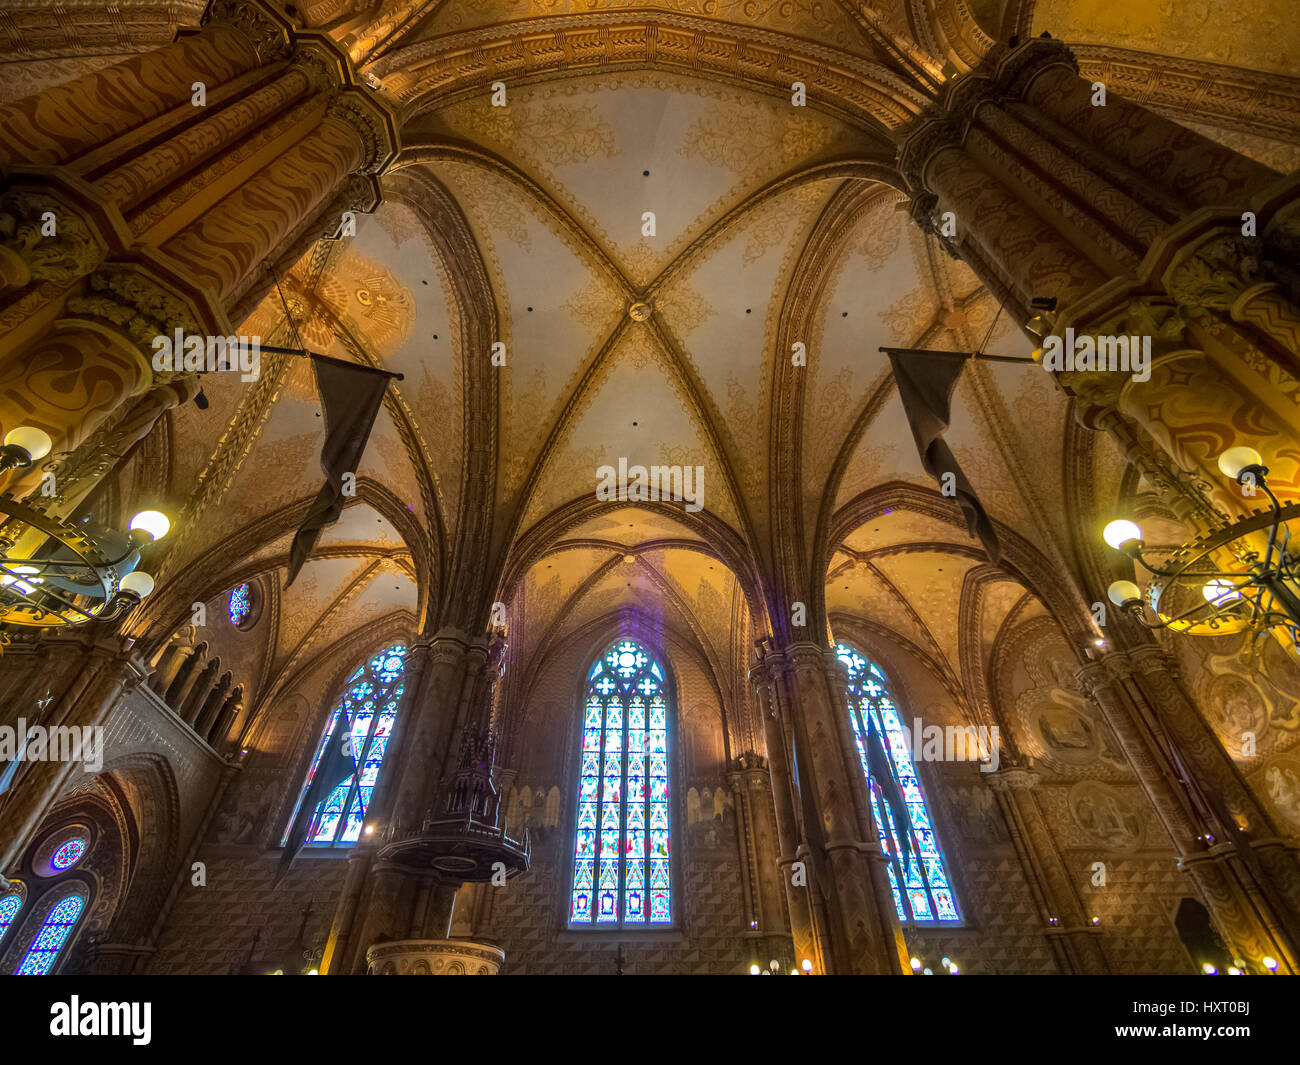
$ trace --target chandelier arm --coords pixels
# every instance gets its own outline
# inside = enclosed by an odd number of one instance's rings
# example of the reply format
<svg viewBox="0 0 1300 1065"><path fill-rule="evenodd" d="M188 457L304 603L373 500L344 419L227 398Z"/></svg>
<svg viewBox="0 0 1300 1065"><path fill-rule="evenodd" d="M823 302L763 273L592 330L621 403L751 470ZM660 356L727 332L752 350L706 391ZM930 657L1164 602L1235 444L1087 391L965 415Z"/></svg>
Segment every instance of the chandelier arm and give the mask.
<svg viewBox="0 0 1300 1065"><path fill-rule="evenodd" d="M1153 631L1159 630L1167 628L1169 623L1162 621L1152 622L1148 621L1144 610L1140 602L1136 602L1127 611L1131 619L1136 621L1144 627Z"/></svg>
<svg viewBox="0 0 1300 1065"><path fill-rule="evenodd" d="M1263 564L1266 569L1271 566L1276 543L1278 529L1280 524L1281 508L1276 496L1261 477L1261 486L1269 498L1273 520L1270 526L1265 557Z"/></svg>

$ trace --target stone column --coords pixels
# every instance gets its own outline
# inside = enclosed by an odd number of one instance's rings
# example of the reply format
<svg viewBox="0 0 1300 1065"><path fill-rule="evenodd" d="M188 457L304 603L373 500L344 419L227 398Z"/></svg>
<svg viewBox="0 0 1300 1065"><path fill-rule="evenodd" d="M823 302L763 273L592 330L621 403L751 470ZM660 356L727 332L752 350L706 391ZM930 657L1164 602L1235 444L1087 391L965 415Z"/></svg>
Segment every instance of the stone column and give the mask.
<svg viewBox="0 0 1300 1065"><path fill-rule="evenodd" d="M827 961L814 927L811 898L807 887L795 885L794 869L801 840L793 780L782 727L777 717L767 670L760 664L751 670L749 676L758 709L763 719L768 756L769 782L773 797L777 847L775 860L779 877L784 887L792 937L796 954L800 960L807 958L813 963L814 973L827 972Z"/></svg>
<svg viewBox="0 0 1300 1065"><path fill-rule="evenodd" d="M788 939L789 927L785 911L785 893L781 885L780 851L777 847L775 809L772 803L772 780L766 758L749 751L736 760L737 768L726 775L736 805L736 836L740 845L741 877L745 885L745 920L751 930L769 938Z"/></svg>
<svg viewBox="0 0 1300 1065"><path fill-rule="evenodd" d="M158 336L229 337L234 313L244 314L275 282L262 264L338 228L341 217L325 227L323 215L341 202L370 210L379 202L377 176L397 155L396 123L387 106L358 80L347 56L326 35L297 30L265 0L214 0L200 33L0 109L0 164L13 173L0 203L0 433L27 422L51 435L56 468L80 471L59 505L72 508L130 445L134 430L146 431L169 404L192 397L196 382L153 362ZM95 434L138 397L144 397L130 413L121 441ZM7 474L0 485L23 497L39 479L39 471ZM194 100L194 82L203 82L207 99ZM178 386L171 399L155 389Z"/></svg>
<svg viewBox="0 0 1300 1065"><path fill-rule="evenodd" d="M906 973L908 953L896 915L886 871L886 857L881 853L870 809L866 783L859 767L847 704L845 671L830 648L808 643L796 643L766 654L761 664L766 669L771 698L783 735L779 743L783 750L788 736L792 757L802 841L799 856L806 863L814 931L826 973Z"/></svg>
<svg viewBox="0 0 1300 1065"><path fill-rule="evenodd" d="M204 668L198 675L189 691L175 708L177 713L185 722L193 727L199 714L212 690L221 667L220 658L215 656L206 663Z"/></svg>
<svg viewBox="0 0 1300 1065"><path fill-rule="evenodd" d="M397 760L383 774L372 801L370 822L377 830L354 849L344 890L326 948L321 970L336 974L365 973L367 950L377 942L426 940L447 935L456 889L461 881L437 871L417 873L379 855L390 842L414 835L438 813L464 729L491 708L490 655L486 638L470 639L456 629L445 629L431 639L416 641L407 655L407 699L399 710L390 746Z"/></svg>
<svg viewBox="0 0 1300 1065"><path fill-rule="evenodd" d="M940 234L951 253L965 260L1027 330L1039 336L1150 337L1153 362L1148 380L1137 381L1129 371L1055 370L1061 388L1084 401L1085 424L1116 434L1122 447L1153 442L1191 479L1217 486L1209 508L1243 513L1242 501L1220 490L1217 455L1234 444L1278 440L1266 457L1277 492L1284 497L1300 498L1300 461L1286 442L1300 436L1300 313L1284 263L1300 229L1300 178L1284 176L1109 92L1102 104L1092 84L1080 78L1070 49L1051 39L1034 39L1014 49L994 48L979 69L950 80L939 92L929 113L903 135L898 165L913 196L913 216ZM1030 321L1035 298L1054 298L1058 307Z"/></svg>
<svg viewBox="0 0 1300 1065"><path fill-rule="evenodd" d="M165 699L165 694L179 670L183 665L190 648L185 641L189 638L179 634L173 638L171 643L166 647L149 677L148 685L161 698Z"/></svg>
<svg viewBox="0 0 1300 1065"><path fill-rule="evenodd" d="M996 793L1000 807L1011 828L1011 834L1040 911L1044 928L1062 971L1073 974L1106 974L1110 971L1100 939L1101 929L1093 925L1057 848L1034 791L1038 782L1036 773L1030 767L1004 764L997 771L981 775L982 780Z"/></svg>
<svg viewBox="0 0 1300 1065"><path fill-rule="evenodd" d="M209 743L218 753L222 753L238 714L242 711L243 689L242 685L238 685L230 693L217 716L216 720L206 737Z"/></svg>
<svg viewBox="0 0 1300 1065"><path fill-rule="evenodd" d="M1261 973L1263 956L1278 959L1284 972L1300 973L1300 867L1294 842L1280 838L1272 819L1250 791L1231 759L1180 685L1174 663L1161 648L1150 645L1108 652L1081 667L1077 675L1083 687L1096 702L1123 747L1139 781L1173 841L1182 868L1189 872L1227 944Z"/></svg>
<svg viewBox="0 0 1300 1065"><path fill-rule="evenodd" d="M229 670L221 675L219 682L210 691L195 715L194 728L198 735L206 739L229 693L233 679Z"/></svg>
<svg viewBox="0 0 1300 1065"><path fill-rule="evenodd" d="M205 640L194 647L176 674L163 696L164 700L178 716L201 665L206 657L208 645Z"/></svg>

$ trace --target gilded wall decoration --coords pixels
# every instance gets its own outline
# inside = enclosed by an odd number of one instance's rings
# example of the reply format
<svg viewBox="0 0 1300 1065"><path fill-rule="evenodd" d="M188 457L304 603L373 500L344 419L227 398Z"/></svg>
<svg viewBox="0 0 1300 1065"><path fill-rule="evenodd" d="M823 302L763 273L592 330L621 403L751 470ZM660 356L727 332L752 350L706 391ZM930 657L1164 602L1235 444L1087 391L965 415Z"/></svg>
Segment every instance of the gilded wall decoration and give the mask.
<svg viewBox="0 0 1300 1065"><path fill-rule="evenodd" d="M585 162L598 156L611 157L617 154L615 132L609 122L589 108L579 104L556 101L543 102L526 98L505 108L479 106L466 109L462 121L467 131L475 135L475 139L507 146L514 152L538 159L553 167Z"/></svg>

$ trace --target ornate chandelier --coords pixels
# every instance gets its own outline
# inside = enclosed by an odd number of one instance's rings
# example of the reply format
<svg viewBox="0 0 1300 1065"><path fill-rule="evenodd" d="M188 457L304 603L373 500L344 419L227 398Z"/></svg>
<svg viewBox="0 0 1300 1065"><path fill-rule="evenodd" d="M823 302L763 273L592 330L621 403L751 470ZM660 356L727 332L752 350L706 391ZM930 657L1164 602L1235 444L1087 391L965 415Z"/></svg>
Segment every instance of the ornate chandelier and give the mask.
<svg viewBox="0 0 1300 1065"><path fill-rule="evenodd" d="M0 647L8 643L14 630L67 628L91 622L114 620L136 605L155 588L152 576L138 569L142 547L165 536L171 526L168 518L158 510L139 511L130 521L127 533L100 527L86 518L76 523L50 517L6 495L0 496L0 514L6 519L0 527ZM0 449L0 471L29 467L49 453L52 442L42 430L21 426L7 433Z"/></svg>
<svg viewBox="0 0 1300 1065"><path fill-rule="evenodd" d="M1108 599L1146 627L1196 635L1228 635L1252 629L1256 638L1268 630L1280 630L1293 647L1300 645L1300 557L1291 552L1289 522L1300 517L1300 503L1281 504L1266 482L1267 470L1259 453L1245 446L1227 450L1219 459L1219 470L1242 486L1244 494L1251 497L1258 490L1265 494L1270 505L1180 546L1146 544L1139 526L1125 518L1108 523L1102 537L1110 547L1131 559L1151 576L1144 591L1132 580L1118 580L1109 585ZM1166 556L1159 563L1148 560L1148 551Z"/></svg>

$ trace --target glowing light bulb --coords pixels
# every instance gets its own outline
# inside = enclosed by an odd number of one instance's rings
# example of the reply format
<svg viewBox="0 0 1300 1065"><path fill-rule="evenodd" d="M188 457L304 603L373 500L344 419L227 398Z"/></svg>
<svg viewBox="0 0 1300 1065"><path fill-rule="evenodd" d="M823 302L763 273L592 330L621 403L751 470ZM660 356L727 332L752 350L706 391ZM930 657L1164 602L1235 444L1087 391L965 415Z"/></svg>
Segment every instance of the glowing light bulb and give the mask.
<svg viewBox="0 0 1300 1065"><path fill-rule="evenodd" d="M137 570L125 575L121 580L119 586L121 591L134 594L142 599L151 594L155 586L153 577L145 572Z"/></svg>
<svg viewBox="0 0 1300 1065"><path fill-rule="evenodd" d="M802 961L801 966L805 974L810 974L813 968L811 960L805 958Z"/></svg>
<svg viewBox="0 0 1300 1065"><path fill-rule="evenodd" d="M52 446L51 438L43 431L35 427L19 426L9 431L2 440L6 447L14 447L28 454L30 462L38 461L48 455Z"/></svg>
<svg viewBox="0 0 1300 1065"><path fill-rule="evenodd" d="M154 510L146 510L138 513L132 517L129 526L130 531L139 531L148 535L151 540L157 541L166 536L170 528L170 521L166 515L160 511Z"/></svg>
<svg viewBox="0 0 1300 1065"><path fill-rule="evenodd" d="M1202 972L1206 975L1213 975L1217 974L1217 969L1212 963L1207 962L1202 965Z"/></svg>
<svg viewBox="0 0 1300 1065"><path fill-rule="evenodd" d="M1262 960L1262 964L1271 972L1275 972L1278 968L1278 962L1273 958L1269 956L1265 956Z"/></svg>
<svg viewBox="0 0 1300 1065"><path fill-rule="evenodd" d="M1116 519L1107 524L1103 530L1103 540L1111 547L1118 550L1125 544L1131 541L1142 539L1142 531L1137 524L1126 519Z"/></svg>
<svg viewBox="0 0 1300 1065"><path fill-rule="evenodd" d="M1135 582L1124 580L1117 580L1110 585L1107 592L1107 596L1114 605L1122 607L1127 603L1141 599L1141 590Z"/></svg>
<svg viewBox="0 0 1300 1065"><path fill-rule="evenodd" d="M1236 481L1243 469L1252 466L1263 466L1263 459L1259 452L1247 446L1239 446L1227 450L1219 457L1218 464L1220 472Z"/></svg>
<svg viewBox="0 0 1300 1065"><path fill-rule="evenodd" d="M750 975L760 975L761 971L757 963L752 963L749 970Z"/></svg>
<svg viewBox="0 0 1300 1065"><path fill-rule="evenodd" d="M914 972L920 971L922 968L922 963L919 958L913 957L910 960L910 965Z"/></svg>

